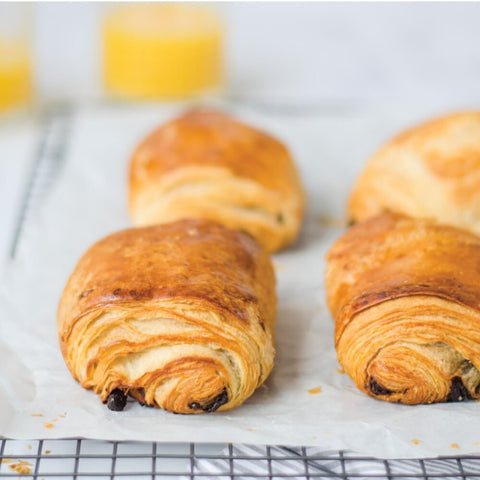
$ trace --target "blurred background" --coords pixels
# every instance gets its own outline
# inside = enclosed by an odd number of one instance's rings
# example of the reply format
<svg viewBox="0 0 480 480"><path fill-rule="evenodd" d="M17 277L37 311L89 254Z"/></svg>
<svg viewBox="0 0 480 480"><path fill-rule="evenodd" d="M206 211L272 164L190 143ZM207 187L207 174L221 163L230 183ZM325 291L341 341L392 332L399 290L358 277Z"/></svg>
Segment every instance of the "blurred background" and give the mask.
<svg viewBox="0 0 480 480"><path fill-rule="evenodd" d="M132 71L150 69L144 73L157 78L176 68L174 59L184 58L184 62L198 62L192 71L173 73L169 81L178 85L183 75L211 77L191 79L192 85L171 93L160 86L157 91L142 92L150 99L168 99L208 93L244 101L310 107L343 104L423 104L443 108L469 106L480 101L480 3L310 3L242 2L184 5L185 11L180 14L170 11L139 14L140 4L125 14L128 4L80 3L45 3L30 4L1 3L0 10L0 99L0 104L7 104L8 71L17 56L17 65L10 74L17 86L11 96L19 100L29 86L19 87L23 76L31 75L32 99L35 104L62 100L90 102L112 97L142 97L141 93L134 96L135 82L145 82L138 71L136 79ZM119 79L121 66L130 71L130 79ZM189 36L190 46L179 45ZM131 60L120 58L122 53ZM204 67L207 73L198 73Z"/></svg>
<svg viewBox="0 0 480 480"><path fill-rule="evenodd" d="M59 156L60 146L66 143L71 122L53 121L55 111L79 112L99 107L108 109L110 117L123 108L185 104L189 102L204 102L293 115L320 114L357 109L399 109L421 112L422 118L453 110L480 108L480 3L441 2L335 3L294 2L144 3L109 3L71 2L16 3L2 2L0 8L0 203L7 206L0 215L0 255L14 243L32 197L29 193L39 170L40 161L50 154Z"/></svg>

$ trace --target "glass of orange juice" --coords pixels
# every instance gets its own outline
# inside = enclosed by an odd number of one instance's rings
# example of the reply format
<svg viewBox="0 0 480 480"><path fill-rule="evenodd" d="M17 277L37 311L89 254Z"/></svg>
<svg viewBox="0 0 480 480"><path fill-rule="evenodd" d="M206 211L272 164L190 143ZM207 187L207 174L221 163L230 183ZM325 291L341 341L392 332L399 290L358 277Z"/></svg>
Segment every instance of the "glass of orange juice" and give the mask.
<svg viewBox="0 0 480 480"><path fill-rule="evenodd" d="M0 3L0 113L26 105L31 98L32 88L30 37L31 27L31 6L27 4L13 3Z"/></svg>
<svg viewBox="0 0 480 480"><path fill-rule="evenodd" d="M181 99L218 91L223 79L222 49L223 45L223 30L218 11L210 6L199 3L171 3L167 2L149 3L139 2L116 5L107 12L104 23L103 32L104 60L104 81L106 89L112 96L133 99Z"/></svg>

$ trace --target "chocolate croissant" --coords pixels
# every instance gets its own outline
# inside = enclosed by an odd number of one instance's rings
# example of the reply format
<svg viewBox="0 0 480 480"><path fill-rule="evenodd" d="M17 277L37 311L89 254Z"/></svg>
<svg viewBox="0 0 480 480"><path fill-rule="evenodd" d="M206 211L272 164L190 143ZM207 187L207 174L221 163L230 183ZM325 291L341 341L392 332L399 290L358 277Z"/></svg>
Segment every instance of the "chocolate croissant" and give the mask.
<svg viewBox="0 0 480 480"><path fill-rule="evenodd" d="M480 398L480 238L466 231L438 224L428 220L410 218L397 214L384 213L353 227L334 244L327 256L326 287L328 304L335 320L335 344L340 364L362 391L381 400L411 404L457 401Z"/></svg>
<svg viewBox="0 0 480 480"><path fill-rule="evenodd" d="M263 247L272 252L287 246L295 240L301 225L304 208L304 193L293 160L285 146L267 134L237 121L221 112L208 110L193 110L157 129L138 146L131 159L129 186L129 206L133 223L137 226L161 224L184 218L203 218L213 220L230 228L246 232L256 239Z"/></svg>
<svg viewBox="0 0 480 480"><path fill-rule="evenodd" d="M433 218L440 222L469 230L480 235L480 112L471 112L452 115L437 119L406 132L389 142L374 155L359 178L354 188L349 201L349 216L353 222L367 219L386 210L417 217Z"/></svg>
<svg viewBox="0 0 480 480"><path fill-rule="evenodd" d="M274 272L268 255L248 236L205 220L185 220L170 224L127 230L112 234L95 244L83 255L69 279L60 301L58 312L58 330L62 353L73 376L85 388L94 390L111 409L122 410L128 394L140 403L178 413L198 413L232 409L240 405L267 377L272 368L274 356L273 335L276 305Z"/></svg>

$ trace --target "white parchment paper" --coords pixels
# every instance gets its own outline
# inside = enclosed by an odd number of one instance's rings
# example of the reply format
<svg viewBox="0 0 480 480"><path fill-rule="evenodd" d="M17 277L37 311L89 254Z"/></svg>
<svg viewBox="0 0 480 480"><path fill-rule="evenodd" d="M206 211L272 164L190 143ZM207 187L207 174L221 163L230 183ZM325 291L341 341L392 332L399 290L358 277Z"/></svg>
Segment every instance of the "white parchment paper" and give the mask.
<svg viewBox="0 0 480 480"><path fill-rule="evenodd" d="M242 406L232 412L186 416L145 408L131 402L122 413L110 412L92 392L83 389L70 377L58 348L56 329L56 307L64 284L80 255L94 242L110 232L130 226L126 210L126 186L128 158L136 143L155 126L175 113L175 109L104 107L79 111L74 118L66 161L41 209L23 233L17 258L4 267L0 289L0 435L13 438L56 438L80 436L99 439L198 442L232 442L277 444L316 445L330 449L345 449L386 458L415 457L480 453L480 405L475 402L421 406L406 406L377 401L356 390L348 376L340 372L333 344L333 323L325 304L323 275L325 252L343 229L338 225L351 183L372 151L399 129L422 119L421 115L380 112L346 112L339 114L282 116L237 109L238 115L283 139L288 144L298 163L308 194L309 209L301 238L294 247L274 257L277 272L279 305L276 329L276 364L270 379ZM321 386L321 392L314 394L308 391Z"/></svg>

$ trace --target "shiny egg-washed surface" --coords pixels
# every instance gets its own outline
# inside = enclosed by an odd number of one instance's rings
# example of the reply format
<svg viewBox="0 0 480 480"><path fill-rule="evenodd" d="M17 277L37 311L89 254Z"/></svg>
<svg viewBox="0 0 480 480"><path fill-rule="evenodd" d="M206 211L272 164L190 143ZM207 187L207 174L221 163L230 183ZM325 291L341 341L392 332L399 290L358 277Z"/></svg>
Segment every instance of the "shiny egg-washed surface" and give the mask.
<svg viewBox="0 0 480 480"><path fill-rule="evenodd" d="M432 221L386 213L354 226L333 245L327 257L326 285L328 304L335 320L335 343L340 363L359 388L370 395L383 400L411 404L466 400L480 397L480 238L466 231L438 224Z"/></svg>
<svg viewBox="0 0 480 480"><path fill-rule="evenodd" d="M443 223L470 230L480 235L480 112L467 112L450 115L433 120L401 134L382 147L371 159L357 181L349 200L349 215L352 220L361 221L387 210L415 217L433 218Z"/></svg>
<svg viewBox="0 0 480 480"><path fill-rule="evenodd" d="M269 135L242 123L221 112L209 110L193 110L159 127L140 144L132 156L130 167L129 194L130 212L135 225L140 226L165 223L184 218L204 218L216 221L230 228L247 232L269 251L275 251L290 245L297 236L302 222L304 209L304 193L293 159L284 145Z"/></svg>
<svg viewBox="0 0 480 480"><path fill-rule="evenodd" d="M246 235L205 220L184 220L167 225L125 230L106 237L91 247L80 260L66 285L58 310L58 329L63 355L72 374L86 388L92 388L111 409L120 410L125 406L121 394L133 396L141 403L179 413L195 413L231 409L242 403L267 377L273 365L273 333L276 305L274 272L268 254Z"/></svg>

